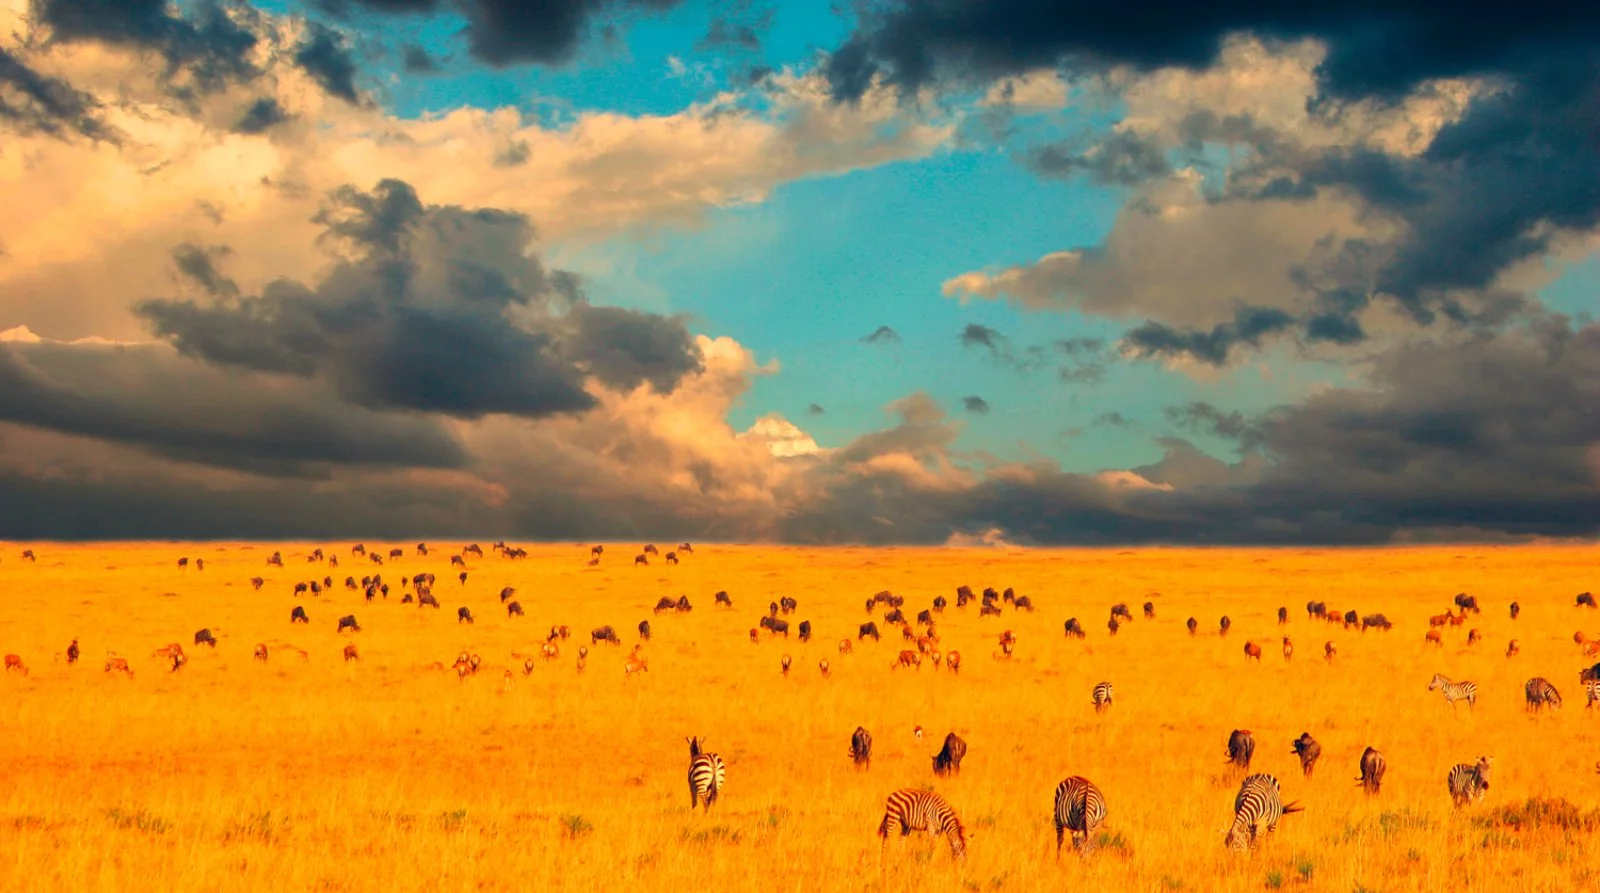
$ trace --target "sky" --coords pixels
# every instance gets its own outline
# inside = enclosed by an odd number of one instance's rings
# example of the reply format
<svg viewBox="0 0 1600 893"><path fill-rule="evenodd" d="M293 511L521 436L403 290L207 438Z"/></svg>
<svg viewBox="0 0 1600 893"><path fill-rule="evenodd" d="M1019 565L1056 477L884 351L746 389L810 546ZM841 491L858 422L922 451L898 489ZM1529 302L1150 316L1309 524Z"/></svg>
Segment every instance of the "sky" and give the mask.
<svg viewBox="0 0 1600 893"><path fill-rule="evenodd" d="M1595 538L1600 529L1600 11L1540 2L1464 15L1444 3L1174 4L1125 9L1070 2L895 0L855 5L747 0L0 0L0 537L15 539L438 537L936 544L1357 544Z"/></svg>

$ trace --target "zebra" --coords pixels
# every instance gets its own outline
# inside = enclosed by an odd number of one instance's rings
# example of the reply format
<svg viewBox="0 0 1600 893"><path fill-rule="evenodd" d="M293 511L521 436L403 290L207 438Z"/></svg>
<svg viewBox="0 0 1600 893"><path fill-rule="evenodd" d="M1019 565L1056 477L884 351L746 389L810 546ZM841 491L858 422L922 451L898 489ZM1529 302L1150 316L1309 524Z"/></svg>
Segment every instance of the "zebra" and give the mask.
<svg viewBox="0 0 1600 893"><path fill-rule="evenodd" d="M1253 850L1264 827L1266 833L1273 833L1282 815L1299 811L1304 808L1295 803L1283 805L1278 779L1268 774L1258 773L1249 776L1244 780L1235 799L1233 823L1225 839L1225 844L1235 852Z"/></svg>
<svg viewBox="0 0 1600 893"><path fill-rule="evenodd" d="M872 741L871 733L863 727L858 726L851 737L850 756L853 762L858 768L865 769L870 768Z"/></svg>
<svg viewBox="0 0 1600 893"><path fill-rule="evenodd" d="M1475 707L1475 702L1477 687L1472 681L1453 682L1443 675L1435 673L1428 687L1428 691L1441 690L1446 700L1453 706L1456 701L1465 700L1469 703L1469 707Z"/></svg>
<svg viewBox="0 0 1600 893"><path fill-rule="evenodd" d="M1562 705L1561 697L1553 684L1543 677L1535 677L1528 680L1525 686L1526 705L1528 710L1539 711L1547 705L1558 708Z"/></svg>
<svg viewBox="0 0 1600 893"><path fill-rule="evenodd" d="M1113 700L1113 685L1109 682L1100 682L1094 686L1092 693L1092 699L1096 713L1100 713L1111 707Z"/></svg>
<svg viewBox="0 0 1600 893"><path fill-rule="evenodd" d="M1585 680L1583 684L1586 696L1586 709L1593 707L1596 703L1600 703L1600 681L1594 680Z"/></svg>
<svg viewBox="0 0 1600 893"><path fill-rule="evenodd" d="M1062 781L1055 790L1054 817L1057 836L1057 858L1060 853L1066 831L1071 830L1075 848L1088 853L1094 848L1093 836L1096 829L1106 818L1107 810L1103 793L1091 782L1082 776L1072 776Z"/></svg>
<svg viewBox="0 0 1600 893"><path fill-rule="evenodd" d="M687 738L691 758L688 771L688 782L691 794L691 811L698 806L703 798L706 812L718 798L725 779L725 767L722 759L718 754L702 752L700 738Z"/></svg>
<svg viewBox="0 0 1600 893"><path fill-rule="evenodd" d="M1386 761L1382 753L1369 746L1365 750L1360 759L1360 766L1361 776L1357 780L1369 795L1378 793L1386 770Z"/></svg>
<svg viewBox="0 0 1600 893"><path fill-rule="evenodd" d="M904 836L915 830L945 835L949 840L954 858L961 860L965 858L966 844L970 836L949 804L942 796L931 790L907 789L896 790L887 797L884 817L879 825L878 834L882 840L879 859L887 848L890 836L895 833Z"/></svg>
<svg viewBox="0 0 1600 893"><path fill-rule="evenodd" d="M1473 764L1463 763L1455 765L1447 774L1447 784L1455 807L1459 808L1473 801L1482 801L1489 786L1489 773L1493 757L1481 757Z"/></svg>

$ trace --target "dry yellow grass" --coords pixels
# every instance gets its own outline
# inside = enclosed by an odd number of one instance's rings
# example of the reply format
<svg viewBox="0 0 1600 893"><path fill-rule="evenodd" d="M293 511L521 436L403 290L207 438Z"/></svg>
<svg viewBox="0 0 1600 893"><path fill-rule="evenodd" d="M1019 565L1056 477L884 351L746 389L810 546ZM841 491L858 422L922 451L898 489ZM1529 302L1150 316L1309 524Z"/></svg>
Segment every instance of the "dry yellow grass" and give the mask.
<svg viewBox="0 0 1600 893"><path fill-rule="evenodd" d="M644 890L1251 890L1574 890L1600 887L1594 834L1581 830L1484 828L1482 816L1533 797L1566 797L1587 813L1600 804L1596 715L1583 709L1576 629L1600 636L1600 614L1573 606L1573 593L1593 586L1594 548L1451 547L1384 550L990 550L704 547L677 567L632 568L633 546L615 545L595 570L580 546L531 547L527 560L469 559L470 582L458 585L442 543L425 559L409 556L379 569L330 544L343 566L307 565L305 544L33 545L38 563L19 561L20 545L0 551L0 651L21 654L32 672L0 678L1 890L585 890L622 885ZM890 669L898 634L842 657L836 647L864 619L863 600L887 587L919 609L959 584L1013 586L1036 602L1037 613L979 619L976 604L942 616L943 647L964 653L963 673ZM1235 726L1255 731L1256 769L1278 775L1287 798L1304 804L1252 858L1231 857L1221 844L1237 783L1224 775L1224 739ZM964 866L924 834L892 843L881 874L875 830L890 790L934 783L976 834ZM1108 840L1093 857L1053 856L1052 789L1069 773L1093 778L1109 799ZM437 573L441 612L389 600L369 605L338 583L380 570L389 581L424 570ZM728 786L710 815L689 812L685 736L700 735L728 761ZM1443 784L1449 766L1486 753L1497 759L1487 802L1456 813ZM749 643L748 630L779 595L795 596L817 639ZM1363 634L1307 621L1303 604L1313 596L1341 609L1387 612L1395 631ZM1447 632L1442 650L1424 644L1427 621L1463 589L1480 597L1485 613ZM553 622L572 626L560 658L505 683L513 652L532 654ZM971 745L960 778L933 781L929 757L952 728ZM1354 784L1359 753L1370 743L1389 757L1385 791L1369 801ZM1525 715L1522 683L1537 674L1555 681L1567 705L1552 716ZM1451 707L1425 686L1435 670L1480 684L1478 708ZM624 681L622 667L639 619L653 621L648 672ZM604 622L615 625L626 647L592 647L584 675L574 669L579 637ZM1289 742L1305 730L1324 744L1316 776L1302 779ZM469 680L425 667L468 649L484 656L484 671ZM871 771L854 772L845 753L858 723L876 737ZM1136 615L1115 639L1106 635L1107 607L1125 600ZM293 582L334 575L332 595L294 599ZM191 663L174 674L150 652L182 641ZM1116 706L1097 717L1089 691L1102 678L1116 684ZM117 679L100 672L108 648L129 658L137 676ZM1275 609L1287 604L1296 657L1283 661ZM686 594L692 615L651 614L657 598ZM1009 627L1020 639L1014 660L994 660L996 635ZM496 595L513 585L528 616L508 620ZM84 654L75 668L53 658L76 636ZM202 626L219 632L215 652L189 645ZM1066 617L1083 619L1087 642L1062 637ZM341 639L334 624L349 612L365 631ZM309 609L310 627L289 627L295 603ZM345 665L339 651L353 637L363 660ZM1264 644L1260 665L1244 659L1247 638ZM1138 608L1152 591L1158 619L1146 622ZM205 571L176 569L183 555L206 560ZM457 625L456 606L470 605L478 623ZM735 610L714 608L715 590L731 592ZM275 649L266 665L251 658L258 641ZM1327 639L1340 648L1335 664L1320 658ZM275 547L286 557L282 570L263 564ZM1235 622L1228 638L1215 632L1223 613ZM795 658L789 679L778 673L782 654ZM1465 647L1472 626L1487 640Z"/></svg>

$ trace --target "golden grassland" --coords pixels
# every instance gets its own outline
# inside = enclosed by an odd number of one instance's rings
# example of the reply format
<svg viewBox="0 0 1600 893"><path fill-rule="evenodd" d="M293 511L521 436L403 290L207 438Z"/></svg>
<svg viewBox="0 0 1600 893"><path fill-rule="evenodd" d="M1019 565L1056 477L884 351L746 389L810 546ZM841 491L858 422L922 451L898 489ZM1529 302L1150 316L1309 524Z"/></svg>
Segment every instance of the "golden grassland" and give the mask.
<svg viewBox="0 0 1600 893"><path fill-rule="evenodd" d="M459 543L376 567L350 557L349 544L319 544L342 559L337 570L305 561L312 544L42 544L29 564L14 543L0 550L0 651L21 654L32 672L0 678L0 890L591 890L1063 890L1571 890L1600 888L1600 836L1575 822L1508 826L1490 817L1524 815L1528 798L1567 798L1584 819L1600 806L1600 712L1584 710L1576 629L1600 636L1600 614L1573 606L1573 594L1595 586L1596 548L1467 546L1373 550L995 550L702 546L679 566L631 567L637 545L614 545L595 569L584 546L532 546L525 561L471 557L465 586L448 563ZM979 619L976 603L939 619L942 647L963 652L963 672L890 670L899 635L841 656L837 644L867 618L862 602L881 588L905 595L908 615L963 583L1028 593L1039 610ZM1224 772L1224 740L1236 726L1257 735L1255 769L1278 775L1286 798L1304 804L1253 857L1229 855L1222 844L1237 783ZM876 828L890 790L933 784L975 833L964 865L926 834L893 841L881 866ZM1097 853L1054 857L1053 787L1068 774L1087 775L1105 791L1111 813ZM703 735L729 766L723 800L708 814L689 811L687 735ZM341 580L380 571L388 579L432 570L443 611L400 604L400 589L370 605ZM771 600L792 595L818 632L811 644L747 636ZM1487 801L1456 812L1444 787L1449 766L1483 754L1497 758ZM1305 617L1308 598L1392 618L1391 633L1345 631ZM1479 596L1485 611L1428 647L1426 622L1463 589ZM561 657L507 683L513 653L534 653L553 622L572 626ZM1359 753L1372 744L1389 757L1385 790L1369 801L1354 783ZM959 778L934 780L929 759L950 729L971 746ZM1525 714L1522 683L1539 674L1557 683L1567 704L1552 715ZM1480 684L1478 707L1450 706L1425 687L1433 671ZM639 619L653 622L648 674L625 680L621 670ZM1303 779L1289 743L1307 730L1325 747L1316 775ZM484 656L484 671L466 680L427 667L468 649ZM585 673L575 670L579 638L609 622L626 645L591 647ZM858 723L876 737L871 770L855 772L845 753ZM1125 600L1137 617L1112 639L1105 629L1108 606ZM1098 680L1115 683L1115 707L1097 717L1088 696ZM182 641L191 663L174 674L151 651ZM651 614L657 598L686 594L696 606L689 615ZM295 599L292 584L330 574L333 593ZM108 649L131 659L132 680L101 672ZM996 660L996 636L1009 627L1020 640L1013 660ZM528 616L508 619L497 594L512 585ZM202 626L220 635L214 652L189 645ZM55 657L76 636L84 655L75 667ZM364 631L340 637L335 619L354 612ZM1084 643L1061 635L1070 615L1090 631ZM295 603L308 607L310 627L288 625ZM205 571L177 570L179 556L205 559ZM1245 640L1263 643L1263 661L1245 661ZM340 649L353 639L363 659L346 665ZM712 607L717 589L732 593L734 610ZM251 658L258 641L275 649L265 665ZM1285 662L1278 641L1286 631L1298 651ZM457 624L458 605L471 606L477 624ZM1321 658L1327 640L1340 648L1332 665ZM286 567L263 563L278 548Z"/></svg>

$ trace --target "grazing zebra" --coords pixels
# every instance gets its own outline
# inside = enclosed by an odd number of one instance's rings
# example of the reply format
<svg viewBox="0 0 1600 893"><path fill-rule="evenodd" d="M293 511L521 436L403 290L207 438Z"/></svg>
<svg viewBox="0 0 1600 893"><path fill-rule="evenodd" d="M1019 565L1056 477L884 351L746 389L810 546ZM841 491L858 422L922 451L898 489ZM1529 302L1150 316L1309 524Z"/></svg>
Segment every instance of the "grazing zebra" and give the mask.
<svg viewBox="0 0 1600 893"><path fill-rule="evenodd" d="M1364 750L1359 763L1361 775L1357 780L1362 786L1367 794L1372 795L1379 792L1386 769L1386 760L1382 753L1369 746Z"/></svg>
<svg viewBox="0 0 1600 893"><path fill-rule="evenodd" d="M1435 673L1428 687L1429 691L1440 690L1452 707L1457 700L1465 700L1469 703L1469 707L1475 707L1475 702L1477 687L1472 681L1454 682L1441 674Z"/></svg>
<svg viewBox="0 0 1600 893"><path fill-rule="evenodd" d="M1238 769L1248 771L1253 755L1255 743L1252 733L1248 730L1235 729L1230 734L1227 744L1227 761Z"/></svg>
<svg viewBox="0 0 1600 893"><path fill-rule="evenodd" d="M1492 761L1491 757L1485 756L1479 758L1476 763L1470 764L1465 763L1454 765L1447 775L1447 784L1455 807L1459 808L1473 801L1482 801L1489 786L1489 772Z"/></svg>
<svg viewBox="0 0 1600 893"><path fill-rule="evenodd" d="M1095 685L1092 691L1092 701L1096 712L1100 713L1112 706L1113 698L1113 685L1109 682L1104 681Z"/></svg>
<svg viewBox="0 0 1600 893"><path fill-rule="evenodd" d="M691 810L698 806L703 798L704 807L707 812L718 798L725 779L725 767L722 759L718 754L702 752L700 739L696 738L688 738L691 759L688 771L688 782L691 794Z"/></svg>
<svg viewBox="0 0 1600 893"><path fill-rule="evenodd" d="M1300 759L1304 776L1308 777L1312 776L1315 764L1320 757L1322 750L1321 746L1308 732L1303 734L1292 742L1293 751Z"/></svg>
<svg viewBox="0 0 1600 893"><path fill-rule="evenodd" d="M1059 857L1066 831L1071 831L1075 848L1085 852L1091 851L1094 847L1093 834L1106 817L1107 810L1103 794L1092 782L1080 776L1072 776L1062 781L1056 789L1054 804L1054 818L1057 837L1057 857Z"/></svg>
<svg viewBox="0 0 1600 893"><path fill-rule="evenodd" d="M858 726L852 735L849 754L855 766L861 769L866 769L870 768L872 744L872 735L864 727Z"/></svg>
<svg viewBox="0 0 1600 893"><path fill-rule="evenodd" d="M1525 688L1526 709L1534 711L1541 711L1547 705L1558 709L1562 703L1561 697L1552 683L1542 677L1535 677L1527 681Z"/></svg>
<svg viewBox="0 0 1600 893"><path fill-rule="evenodd" d="M885 813L877 832L881 839L880 860L892 834L909 835L913 830L945 835L949 840L954 857L959 860L964 858L969 835L953 810L941 795L933 791L907 788L892 792L887 799Z"/></svg>
<svg viewBox="0 0 1600 893"><path fill-rule="evenodd" d="M1595 704L1600 702L1600 681L1594 680L1585 680L1583 684L1586 696L1586 710Z"/></svg>
<svg viewBox="0 0 1600 893"><path fill-rule="evenodd" d="M1225 839L1225 845L1238 853L1254 849L1263 830L1267 833L1274 833L1282 815L1299 811L1303 808L1294 803L1283 805L1278 779L1270 775L1257 773L1249 776L1243 781L1235 800L1233 823Z"/></svg>
<svg viewBox="0 0 1600 893"><path fill-rule="evenodd" d="M936 776L959 775L961 762L967 751L967 743L951 731L946 737L941 751L933 757L933 768Z"/></svg>

